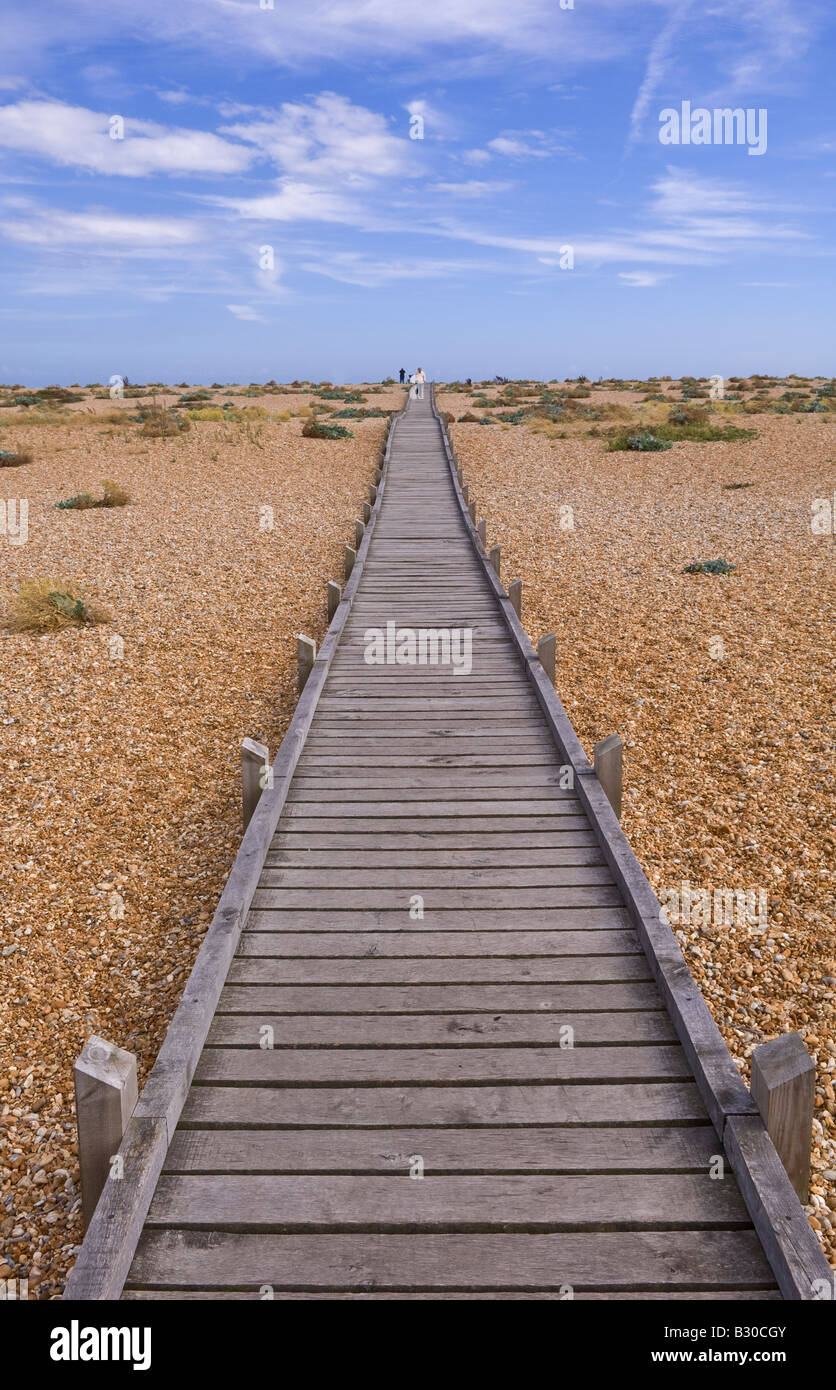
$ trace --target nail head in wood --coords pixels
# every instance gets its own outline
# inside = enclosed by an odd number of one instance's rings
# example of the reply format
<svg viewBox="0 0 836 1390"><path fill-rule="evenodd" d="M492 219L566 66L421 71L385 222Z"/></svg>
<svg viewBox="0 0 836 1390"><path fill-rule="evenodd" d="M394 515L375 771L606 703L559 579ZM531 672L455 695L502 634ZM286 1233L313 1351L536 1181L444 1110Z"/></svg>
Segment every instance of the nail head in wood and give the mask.
<svg viewBox="0 0 836 1390"><path fill-rule="evenodd" d="M815 1093L815 1064L798 1032L788 1032L755 1048L751 1058L751 1094L757 1105L768 1133L792 1184L802 1203L807 1203L809 1194L811 1135Z"/></svg>
<svg viewBox="0 0 836 1390"><path fill-rule="evenodd" d="M89 1224L102 1191L112 1171L111 1159L117 1154L126 1126L137 1101L137 1063L134 1055L93 1033L87 1040L74 1068L74 1079L84 1227Z"/></svg>
<svg viewBox="0 0 836 1390"><path fill-rule="evenodd" d="M341 599L341 590L339 585L334 581L328 581L327 588L327 611L329 624L333 620Z"/></svg>
<svg viewBox="0 0 836 1390"><path fill-rule="evenodd" d="M350 578L356 558L356 552L354 548L346 546L344 557L344 576L346 581Z"/></svg>
<svg viewBox="0 0 836 1390"><path fill-rule="evenodd" d="M508 596L512 606L518 618L521 618L522 582L519 578L510 583L508 590Z"/></svg>
<svg viewBox="0 0 836 1390"><path fill-rule="evenodd" d="M538 642L537 650L539 659L552 684L555 682L556 666L556 635L552 633L544 636Z"/></svg>
<svg viewBox="0 0 836 1390"><path fill-rule="evenodd" d="M316 656L316 646L315 641L300 633L297 637L297 661L298 667L297 690L301 694L313 668Z"/></svg>
<svg viewBox="0 0 836 1390"><path fill-rule="evenodd" d="M622 817L622 768L623 746L620 735L612 734L595 744L593 756L594 771L618 819Z"/></svg>

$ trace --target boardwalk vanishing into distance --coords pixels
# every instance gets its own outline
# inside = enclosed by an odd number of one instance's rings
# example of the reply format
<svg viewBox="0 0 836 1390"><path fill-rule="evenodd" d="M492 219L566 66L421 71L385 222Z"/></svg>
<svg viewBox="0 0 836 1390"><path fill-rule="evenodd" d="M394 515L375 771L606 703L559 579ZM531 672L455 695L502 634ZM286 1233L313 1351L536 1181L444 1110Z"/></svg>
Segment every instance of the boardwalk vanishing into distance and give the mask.
<svg viewBox="0 0 836 1390"><path fill-rule="evenodd" d="M473 529L430 390L392 423L381 482L355 567L249 828L180 1007L123 1139L124 1178L106 1185L66 1292L67 1298L807 1298L829 1271L770 1140L608 801ZM424 633L435 664L388 661L394 650L410 655L404 628Z"/></svg>

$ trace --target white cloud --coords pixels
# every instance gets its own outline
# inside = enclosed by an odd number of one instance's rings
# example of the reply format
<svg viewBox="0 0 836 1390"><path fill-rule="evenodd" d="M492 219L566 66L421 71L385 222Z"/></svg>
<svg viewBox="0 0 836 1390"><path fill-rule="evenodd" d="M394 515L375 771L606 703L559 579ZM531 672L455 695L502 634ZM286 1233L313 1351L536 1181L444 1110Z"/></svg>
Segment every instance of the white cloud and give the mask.
<svg viewBox="0 0 836 1390"><path fill-rule="evenodd" d="M479 199L508 191L513 186L510 182L469 180L462 182L441 182L430 185L430 191L444 194L454 197L470 199Z"/></svg>
<svg viewBox="0 0 836 1390"><path fill-rule="evenodd" d="M488 142L488 149L501 156L511 158L543 158L549 156L550 151L542 146L533 145L517 138L501 136Z"/></svg>
<svg viewBox="0 0 836 1390"><path fill-rule="evenodd" d="M476 148L463 152L463 159L467 162L475 165L489 163L492 156L485 150Z"/></svg>
<svg viewBox="0 0 836 1390"><path fill-rule="evenodd" d="M339 194L317 186L288 179L281 181L276 190L254 198L214 197L208 200L214 204L237 212L239 216L252 220L287 222L294 221L317 221L342 223L350 225L364 225L366 218L363 208Z"/></svg>
<svg viewBox="0 0 836 1390"><path fill-rule="evenodd" d="M253 308L247 305L227 304L226 306L227 310L240 320L247 321L259 322L263 321Z"/></svg>
<svg viewBox="0 0 836 1390"><path fill-rule="evenodd" d="M286 173L313 182L361 183L402 173L407 165L410 143L405 129L403 139L392 136L384 117L335 93L324 92L308 104L286 103L277 111L261 119L222 128L222 133L254 145L258 151Z"/></svg>
<svg viewBox="0 0 836 1390"><path fill-rule="evenodd" d="M652 287L658 284L663 280L670 277L649 271L634 271L632 272L619 272L619 278L627 285L631 287L640 288Z"/></svg>
<svg viewBox="0 0 836 1390"><path fill-rule="evenodd" d="M635 100L630 119L629 143L635 142L639 137L651 102L667 75L669 67L677 51L677 40L692 7L693 0L675 0L666 22L657 32L650 49L643 79Z"/></svg>
<svg viewBox="0 0 836 1390"><path fill-rule="evenodd" d="M423 258L412 256L373 259L354 252L325 253L319 259L310 259L302 263L302 268L309 272L342 282L368 288L374 288L400 280L423 279L457 274L470 270L486 270L485 264L466 261Z"/></svg>
<svg viewBox="0 0 836 1390"><path fill-rule="evenodd" d="M253 160L253 151L204 131L165 127L153 122L134 119L123 113L100 113L58 102L28 100L0 107L0 146L49 159L54 163L82 168L95 173L139 177L153 173L220 174L241 173ZM111 123L116 115L124 119L124 139L110 137Z"/></svg>
<svg viewBox="0 0 836 1390"><path fill-rule="evenodd" d="M652 185L655 194L654 211L666 219L673 219L709 214L749 213L774 210L781 206L786 207L786 203L778 204L762 195L753 194L749 189L720 178L710 178L676 166L668 166L664 175L660 175Z"/></svg>
<svg viewBox="0 0 836 1390"><path fill-rule="evenodd" d="M46 247L57 247L70 244L94 245L98 251L133 249L138 250L175 249L189 246L200 239L200 229L192 222L183 219L123 215L104 210L95 210L79 213L34 209L27 217L0 222L0 228L10 240Z"/></svg>

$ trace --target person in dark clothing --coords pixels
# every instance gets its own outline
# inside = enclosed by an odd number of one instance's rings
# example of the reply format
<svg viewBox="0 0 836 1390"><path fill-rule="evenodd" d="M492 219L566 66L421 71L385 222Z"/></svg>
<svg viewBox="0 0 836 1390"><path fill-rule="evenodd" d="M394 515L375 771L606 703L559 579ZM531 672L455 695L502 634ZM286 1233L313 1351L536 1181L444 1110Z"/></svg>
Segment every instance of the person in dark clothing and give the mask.
<svg viewBox="0 0 836 1390"><path fill-rule="evenodd" d="M406 370L402 367L399 374L401 384L405 383Z"/></svg>

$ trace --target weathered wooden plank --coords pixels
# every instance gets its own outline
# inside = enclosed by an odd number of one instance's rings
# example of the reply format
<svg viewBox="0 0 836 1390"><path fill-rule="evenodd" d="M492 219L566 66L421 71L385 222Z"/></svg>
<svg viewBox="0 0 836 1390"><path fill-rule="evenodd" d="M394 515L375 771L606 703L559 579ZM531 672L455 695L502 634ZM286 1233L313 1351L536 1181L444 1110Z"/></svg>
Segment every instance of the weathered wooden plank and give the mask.
<svg viewBox="0 0 836 1390"><path fill-rule="evenodd" d="M167 1150L169 1135L164 1121L157 1119L137 1119L129 1123L119 1149L123 1167L123 1178L107 1180L85 1235L81 1252L70 1272L63 1297L72 1300L103 1299L118 1298L129 1270Z"/></svg>
<svg viewBox="0 0 836 1390"><path fill-rule="evenodd" d="M441 863L448 868L461 867L469 870L481 868L530 868L599 862L600 852L596 844L588 844L587 839L591 832L560 832L551 838L554 848L532 849L518 849L511 846L489 850L472 849L448 849L441 854L436 849L410 850L390 848L385 844L375 848L337 849L306 848L307 841L296 840L294 848L269 851L265 862L268 867L305 867L392 868L402 870L434 868Z"/></svg>
<svg viewBox="0 0 836 1390"><path fill-rule="evenodd" d="M771 1287L774 1283L754 1231L666 1231L569 1233L521 1236L513 1234L318 1235L251 1235L222 1232L151 1230L143 1234L131 1274L133 1283L163 1287L197 1282L212 1288L257 1288L266 1282L276 1290L416 1288L439 1289L541 1288L650 1289L691 1289Z"/></svg>
<svg viewBox="0 0 836 1390"><path fill-rule="evenodd" d="M351 989L325 986L281 986L225 985L218 1007L219 1013L262 1013L266 1011L281 1013L446 1013L540 1011L566 1014L578 1011L652 1009L660 1006L656 984L639 981L628 981L623 983L519 984L492 985L482 984L388 986L358 986Z"/></svg>
<svg viewBox="0 0 836 1390"><path fill-rule="evenodd" d="M601 1293L581 1289L571 1293L574 1301L750 1301L781 1301L781 1295L777 1290L751 1289L742 1288L737 1290L684 1291L642 1291L626 1292L618 1290ZM262 1300L265 1296L261 1287L229 1291L206 1288L179 1288L163 1289L126 1288L122 1298L129 1301L191 1301L200 1300L225 1301ZM348 1291L341 1289L331 1289L325 1292L307 1290L301 1293L284 1290L279 1294L283 1301L436 1301L439 1296L439 1291ZM565 1290L485 1290L475 1293L445 1287L443 1294L444 1300L463 1301L537 1301L565 1301L568 1296Z"/></svg>
<svg viewBox="0 0 836 1390"><path fill-rule="evenodd" d="M572 792L553 785L492 787L488 785L471 788L449 781L447 786L424 787L412 785L409 778L399 789L411 804L426 803L437 806L453 801L457 804L465 802L476 803L470 814L481 812L482 808L505 804L512 801L522 801L525 805L527 814L532 814L546 802L550 809L553 802L573 801L573 814L578 814L577 802ZM326 787L317 782L294 785L287 806L307 807L313 804L346 803L349 799L354 806L361 802L367 809L368 814L377 803L385 804L392 802L396 787L393 780L386 786L351 786L347 778L342 785Z"/></svg>
<svg viewBox="0 0 836 1390"><path fill-rule="evenodd" d="M255 931L248 928L240 938L238 955L244 957L332 957L469 957L504 956L508 957L614 955L640 954L638 940L632 931L494 932L446 932L433 930L369 933L324 932L308 933Z"/></svg>
<svg viewBox="0 0 836 1390"><path fill-rule="evenodd" d="M747 1212L733 1182L713 1183L707 1170L701 1174L608 1175L605 1183L586 1175L536 1175L426 1176L418 1181L407 1176L271 1175L161 1175L149 1212L147 1228L181 1225L193 1230L252 1232L304 1229L344 1230L483 1231L489 1227L526 1231L658 1229L660 1223L669 1231L748 1225Z"/></svg>
<svg viewBox="0 0 836 1390"><path fill-rule="evenodd" d="M680 1127L555 1127L399 1129L220 1130L178 1129L166 1158L166 1172L323 1172L408 1174L412 1155L421 1154L428 1173L477 1172L583 1172L604 1175L621 1172L707 1172L717 1148L716 1133L708 1123Z"/></svg>
<svg viewBox="0 0 836 1390"><path fill-rule="evenodd" d="M195 1084L254 1085L444 1085L501 1084L513 1082L524 1084L558 1081L577 1083L686 1080L692 1076L680 1046L649 1046L561 1047L556 1037L552 1046L545 1048L510 1046L442 1048L420 1047L407 1048L331 1047L262 1049L255 1040L250 1048L205 1047L195 1075Z"/></svg>
<svg viewBox="0 0 836 1390"><path fill-rule="evenodd" d="M621 904L621 898L615 885L604 882L537 888L502 889L486 887L481 889L424 889L422 893L425 917L432 910L508 908L518 911L525 909L545 909L562 906L604 906ZM403 889L316 889L315 899L320 911L345 911L377 908L409 912L410 897L422 890L419 870L413 884L405 881ZM308 908L314 895L308 889L258 887L253 898L253 906L291 911ZM592 876L597 870L575 869L565 874Z"/></svg>
<svg viewBox="0 0 836 1390"><path fill-rule="evenodd" d="M286 1015L271 1014L215 1015L206 1046L262 1047L267 1027L274 1047L356 1047L383 1048L415 1046L457 1047L547 1044L553 1046L568 1041L567 1028L571 1028L571 1040L576 1047L604 1044L675 1043L676 1035L665 1011L575 1012L564 1021L549 1012L415 1015L358 1014Z"/></svg>
<svg viewBox="0 0 836 1390"><path fill-rule="evenodd" d="M450 1086L326 1087L192 1086L180 1123L197 1127L232 1126L244 1128L341 1126L444 1125L557 1125L686 1123L706 1120L706 1110L693 1083L674 1081L657 1083L583 1084Z"/></svg>
<svg viewBox="0 0 836 1390"><path fill-rule="evenodd" d="M784 1298L793 1301L817 1301L834 1298L834 1273L820 1248L784 1169L759 1116L730 1116L723 1134L734 1173Z"/></svg>
<svg viewBox="0 0 836 1390"><path fill-rule="evenodd" d="M282 834L320 834L329 832L377 835L390 832L421 835L432 833L451 834L516 833L517 826L520 833L559 830L566 821L572 829L584 823L569 808L564 815L562 807L558 815L541 815L497 817L410 815L407 807L405 815L370 817L366 813L366 818L327 815L287 817L282 823Z"/></svg>
<svg viewBox="0 0 836 1390"><path fill-rule="evenodd" d="M425 911L422 926L424 930L516 930L555 929L596 930L603 927L629 925L629 919L623 907L617 904L609 907L574 907L529 910L493 909L446 911ZM284 913L280 908L256 908L250 910L247 918L248 928L255 930L267 924L270 930L360 931L379 930L390 932L409 929L413 924L403 910L373 909L354 911L296 910Z"/></svg>
<svg viewBox="0 0 836 1390"><path fill-rule="evenodd" d="M260 887L307 888L318 890L322 888L394 888L413 890L435 888L454 890L474 887L484 889L570 886L611 882L610 873L593 851L581 849L565 853L564 864L527 868L466 868L461 866L394 868L375 866L348 868L342 866L292 867L267 863L260 882Z"/></svg>
<svg viewBox="0 0 836 1390"><path fill-rule="evenodd" d="M558 828L547 831L528 831L516 826L508 830L460 830L440 831L433 829L412 830L401 828L381 838L378 828L352 825L351 829L326 830L320 829L306 833L304 839L300 838L298 825L289 830L281 823L271 843L270 851L290 848L296 852L310 849L337 850L357 850L372 849L379 852L407 850L433 851L438 850L482 852L498 848L519 850L550 849L589 843L589 823L583 815L562 819Z"/></svg>
<svg viewBox="0 0 836 1390"><path fill-rule="evenodd" d="M269 985L342 986L347 992L355 987L423 985L435 984L449 986L475 983L548 983L651 980L651 972L642 952L634 955L530 957L406 957L385 959L370 957L330 959L326 958L236 958L231 964L226 978L229 985Z"/></svg>

